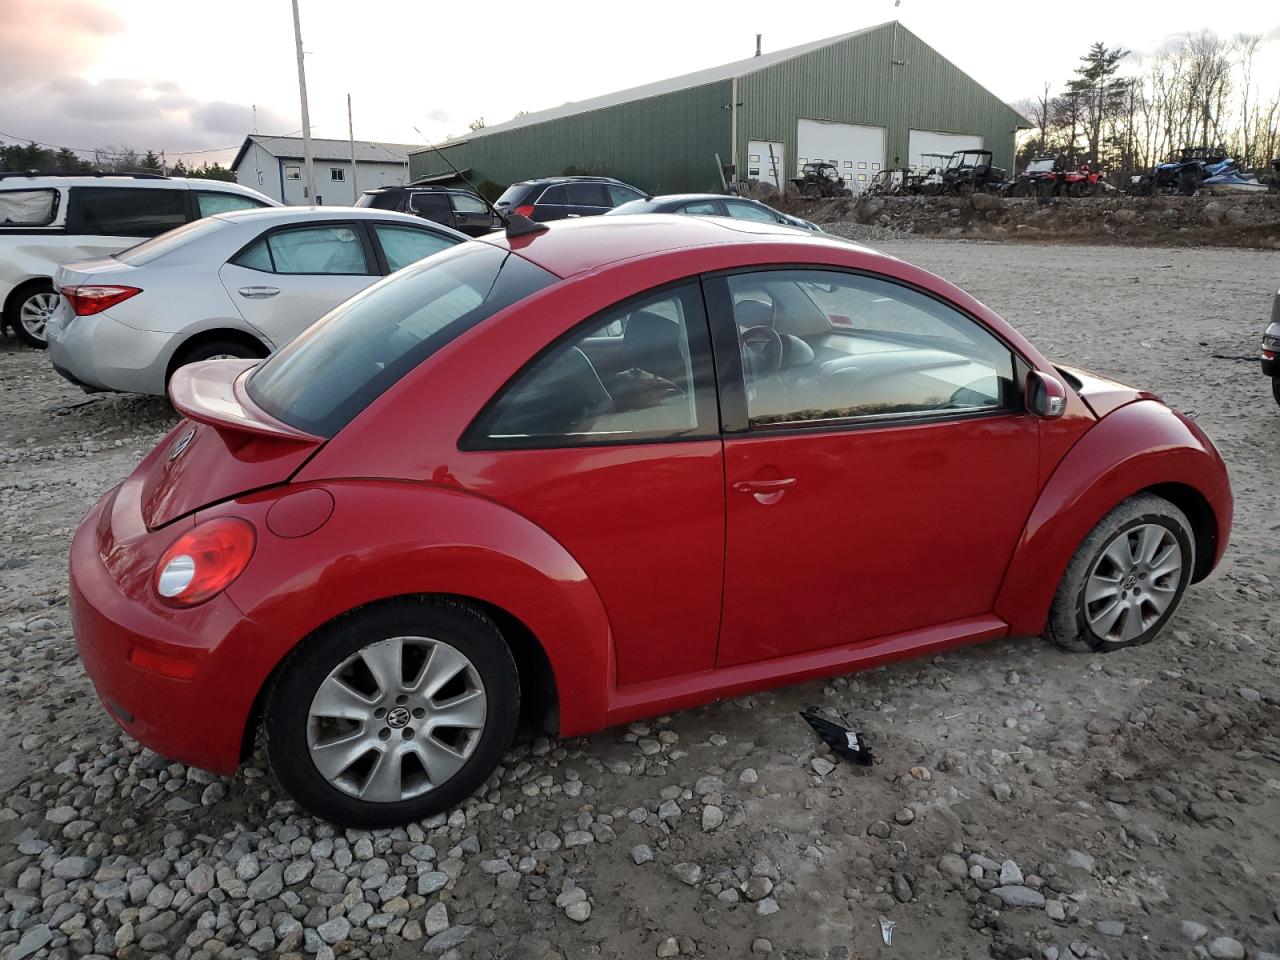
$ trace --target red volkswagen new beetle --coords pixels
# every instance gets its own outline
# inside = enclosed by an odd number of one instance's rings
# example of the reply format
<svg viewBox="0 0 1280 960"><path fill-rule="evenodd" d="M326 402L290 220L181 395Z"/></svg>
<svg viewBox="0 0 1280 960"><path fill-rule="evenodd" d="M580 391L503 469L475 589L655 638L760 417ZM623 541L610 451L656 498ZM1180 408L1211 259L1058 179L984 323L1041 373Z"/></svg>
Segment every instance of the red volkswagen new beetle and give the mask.
<svg viewBox="0 0 1280 960"><path fill-rule="evenodd" d="M1151 641L1172 614L1187 586L1212 571L1227 543L1233 505L1224 463L1202 430L1150 394L1049 362L1011 327L956 287L907 263L815 235L727 219L638 215L567 222L489 237L444 251L367 289L266 361L205 361L175 375L170 397L185 419L82 523L71 550L71 595L81 656L106 708L129 733L161 754L224 774L233 772L261 726L279 779L304 808L338 823L378 827L446 809L478 788L504 754L523 709L569 736L747 691L1005 636L1042 634L1067 647L1098 651Z"/></svg>

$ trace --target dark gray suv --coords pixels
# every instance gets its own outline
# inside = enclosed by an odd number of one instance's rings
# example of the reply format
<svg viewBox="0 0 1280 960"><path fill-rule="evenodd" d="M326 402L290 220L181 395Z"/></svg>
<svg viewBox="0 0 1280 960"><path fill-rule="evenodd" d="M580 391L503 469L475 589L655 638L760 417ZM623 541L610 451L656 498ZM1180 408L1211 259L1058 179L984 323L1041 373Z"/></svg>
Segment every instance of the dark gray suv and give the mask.
<svg viewBox="0 0 1280 960"><path fill-rule="evenodd" d="M498 213L505 216L511 213L519 213L535 221L545 222L564 218L601 215L624 203L645 198L646 193L613 178L593 176L562 176L528 180L513 184L504 192L494 205Z"/></svg>
<svg viewBox="0 0 1280 960"><path fill-rule="evenodd" d="M460 188L429 185L418 186L410 185L377 188L364 192L356 203L356 207L365 207L409 213L453 228L469 236L481 236L501 227L501 223L487 203L472 191Z"/></svg>

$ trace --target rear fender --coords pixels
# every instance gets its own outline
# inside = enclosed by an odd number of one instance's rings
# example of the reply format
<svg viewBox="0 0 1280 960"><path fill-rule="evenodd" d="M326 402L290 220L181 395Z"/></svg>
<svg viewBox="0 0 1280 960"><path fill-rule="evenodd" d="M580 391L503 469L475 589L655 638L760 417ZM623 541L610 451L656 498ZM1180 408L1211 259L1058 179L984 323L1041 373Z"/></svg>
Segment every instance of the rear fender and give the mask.
<svg viewBox="0 0 1280 960"><path fill-rule="evenodd" d="M994 612L1010 624L1011 635L1042 634L1057 587L1076 549L1101 518L1124 499L1151 488L1178 489L1205 501L1211 528L1201 540L1212 545L1210 559L1197 558L1197 580L1207 574L1220 559L1228 539L1232 516L1232 500L1225 466L1219 454L1198 426L1156 401L1145 400L1126 405L1098 422L1065 454L1042 491L1021 536L997 598Z"/></svg>
<svg viewBox="0 0 1280 960"><path fill-rule="evenodd" d="M317 628L359 607L394 597L429 594L471 598L501 609L522 622L542 646L553 671L562 735L577 735L604 727L608 693L615 681L615 661L607 615L594 587L573 557L546 532L503 506L471 495L426 484L394 481L329 481L322 484L295 484L217 505L199 514L196 521L232 514L253 522L259 536L250 568L226 591L238 608L275 638L269 648L246 658L246 684L258 690L285 654ZM317 500L317 488L333 497L332 511L314 532L298 535ZM311 504L293 499L308 491Z"/></svg>

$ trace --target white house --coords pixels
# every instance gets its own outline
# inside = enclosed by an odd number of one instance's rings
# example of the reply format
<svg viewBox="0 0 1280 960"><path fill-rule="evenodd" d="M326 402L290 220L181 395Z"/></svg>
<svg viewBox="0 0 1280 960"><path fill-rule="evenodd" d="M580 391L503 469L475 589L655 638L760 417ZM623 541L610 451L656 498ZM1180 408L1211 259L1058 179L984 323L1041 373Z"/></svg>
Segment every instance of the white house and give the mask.
<svg viewBox="0 0 1280 960"><path fill-rule="evenodd" d="M411 150L421 149L420 145L355 141L355 170L352 169L352 144L347 140L311 138L316 196L314 200L306 196L305 173L303 167L303 141L301 137L281 137L252 134L246 137L232 164L238 183L255 189L288 205L307 205L312 204L351 205L366 190L381 186L404 184L408 179L408 155Z"/></svg>

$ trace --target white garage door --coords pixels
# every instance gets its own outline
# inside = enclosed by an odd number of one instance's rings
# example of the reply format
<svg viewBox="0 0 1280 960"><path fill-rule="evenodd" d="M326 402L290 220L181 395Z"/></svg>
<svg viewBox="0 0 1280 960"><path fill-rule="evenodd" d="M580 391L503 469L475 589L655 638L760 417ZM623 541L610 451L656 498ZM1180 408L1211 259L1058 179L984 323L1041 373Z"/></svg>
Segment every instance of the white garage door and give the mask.
<svg viewBox="0 0 1280 960"><path fill-rule="evenodd" d="M783 142L748 140L748 151L747 179L760 181L778 187L784 178L786 168L784 160L784 146Z"/></svg>
<svg viewBox="0 0 1280 960"><path fill-rule="evenodd" d="M874 176L883 166L885 158L885 128L879 127L805 119L799 119L798 124L798 139L797 174L806 162L823 161L834 165L852 190L856 192L865 188Z"/></svg>
<svg viewBox="0 0 1280 960"><path fill-rule="evenodd" d="M984 145L983 136L977 135L957 134L918 130L909 130L909 150L908 165L934 166L936 161L929 159L922 159L922 154L944 154L949 155L957 151L969 149L981 149Z"/></svg>

